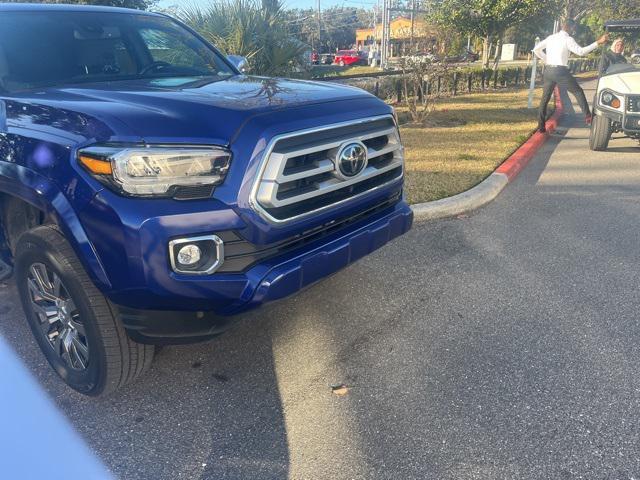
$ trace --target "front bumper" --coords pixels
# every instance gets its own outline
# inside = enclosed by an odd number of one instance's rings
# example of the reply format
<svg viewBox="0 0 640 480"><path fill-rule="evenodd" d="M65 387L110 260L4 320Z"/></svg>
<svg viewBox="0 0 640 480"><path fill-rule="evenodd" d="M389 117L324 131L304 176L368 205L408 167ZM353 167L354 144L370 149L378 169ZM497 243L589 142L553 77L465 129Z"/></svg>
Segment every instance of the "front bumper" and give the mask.
<svg viewBox="0 0 640 480"><path fill-rule="evenodd" d="M640 112L621 112L613 111L599 107L596 107L594 113L608 118L611 122L614 132L622 132L626 135L634 137L640 136Z"/></svg>
<svg viewBox="0 0 640 480"><path fill-rule="evenodd" d="M157 297L157 303L170 306L161 310L132 307L129 302L133 299L144 297L148 302L149 291L128 292L126 296L119 294L109 296L131 337L140 342L157 344L168 343L179 343L202 340L218 334L228 327L232 321L231 316L288 296L342 269L408 231L412 226L413 214L409 206L402 200L395 205L294 250L257 264L244 273L232 274L214 274L207 278L173 275L165 286L163 302ZM123 305L119 300L126 300L129 305ZM221 295L226 298L226 302L220 302Z"/></svg>
<svg viewBox="0 0 640 480"><path fill-rule="evenodd" d="M410 229L413 219L413 212L405 202L400 202L391 212L376 220L357 227L339 235L311 249L281 263L275 263L257 285L250 300L242 305L237 311L248 310L261 304L286 297L340 270L381 247L393 239L405 233Z"/></svg>

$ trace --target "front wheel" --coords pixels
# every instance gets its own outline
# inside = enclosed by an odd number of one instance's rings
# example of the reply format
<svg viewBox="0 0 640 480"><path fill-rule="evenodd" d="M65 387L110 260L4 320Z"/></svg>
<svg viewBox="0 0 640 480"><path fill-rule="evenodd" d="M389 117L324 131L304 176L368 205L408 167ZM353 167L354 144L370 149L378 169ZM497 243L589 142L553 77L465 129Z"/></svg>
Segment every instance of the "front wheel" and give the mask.
<svg viewBox="0 0 640 480"><path fill-rule="evenodd" d="M44 355L52 367L71 388L85 395L96 396L107 394L132 381L149 368L154 355L154 347L135 343L128 336L118 318L114 315L110 304L89 278L69 244L56 226L40 226L22 235L18 242L16 250L16 280L23 308L30 327Z"/></svg>
<svg viewBox="0 0 640 480"><path fill-rule="evenodd" d="M611 123L610 119L602 115L594 115L592 121L590 132L589 145L591 150L596 151L603 151L607 149L611 134Z"/></svg>

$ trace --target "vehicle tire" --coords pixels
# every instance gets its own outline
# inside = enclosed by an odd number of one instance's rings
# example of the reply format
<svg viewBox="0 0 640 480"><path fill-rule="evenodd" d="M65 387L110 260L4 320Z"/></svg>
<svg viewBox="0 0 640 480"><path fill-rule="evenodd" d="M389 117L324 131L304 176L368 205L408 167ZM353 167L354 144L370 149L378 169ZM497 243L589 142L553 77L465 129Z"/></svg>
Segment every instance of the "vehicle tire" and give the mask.
<svg viewBox="0 0 640 480"><path fill-rule="evenodd" d="M133 342L127 334L108 301L91 281L69 244L56 226L46 225L37 227L21 235L17 243L15 261L17 285L25 314L32 331L44 355L52 367L71 388L85 395L94 396L105 395L134 380L149 368L154 356L154 347Z"/></svg>
<svg viewBox="0 0 640 480"><path fill-rule="evenodd" d="M609 118L601 115L594 115L592 119L589 142L590 149L594 151L603 151L607 149L611 134L611 122Z"/></svg>
<svg viewBox="0 0 640 480"><path fill-rule="evenodd" d="M631 57L631 62L633 65L637 65L640 64L640 55L636 55Z"/></svg>

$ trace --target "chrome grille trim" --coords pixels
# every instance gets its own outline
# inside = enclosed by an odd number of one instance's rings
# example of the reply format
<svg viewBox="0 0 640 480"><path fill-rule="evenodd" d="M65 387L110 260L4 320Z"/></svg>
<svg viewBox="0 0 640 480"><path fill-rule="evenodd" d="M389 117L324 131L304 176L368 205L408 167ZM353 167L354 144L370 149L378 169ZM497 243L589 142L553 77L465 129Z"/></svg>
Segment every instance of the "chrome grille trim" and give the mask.
<svg viewBox="0 0 640 480"><path fill-rule="evenodd" d="M318 128L296 131L274 137L267 146L258 169L258 174L253 184L249 200L250 206L270 223L285 223L331 208L377 190L400 180L404 174L404 154L395 120L391 115L384 115L324 126ZM297 205L301 202L354 186L368 179L375 184L375 178L393 170L400 172L393 178L360 193L349 196L333 203L285 218L277 218L270 214L268 210ZM376 147L367 145L369 163L363 172L352 178L344 179L333 173L336 169L333 153L346 143L358 141L366 142L372 140ZM347 129L366 129L357 133L333 136L315 141L312 136L324 131L327 136L330 130ZM302 166L287 169L289 159L300 159L304 161ZM309 184L287 190L287 186L309 179ZM318 154L318 158L314 159L307 166L305 155ZM286 139L291 146L281 146ZM367 130L367 124L372 124L371 129ZM377 138L383 145L377 146ZM380 162L382 156L388 157Z"/></svg>

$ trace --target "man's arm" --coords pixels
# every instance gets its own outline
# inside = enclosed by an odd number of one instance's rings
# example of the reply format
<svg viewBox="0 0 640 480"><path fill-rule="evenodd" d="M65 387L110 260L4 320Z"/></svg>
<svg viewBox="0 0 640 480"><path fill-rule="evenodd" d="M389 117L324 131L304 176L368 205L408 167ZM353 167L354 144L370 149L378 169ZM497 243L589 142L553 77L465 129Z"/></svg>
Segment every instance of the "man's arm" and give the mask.
<svg viewBox="0 0 640 480"><path fill-rule="evenodd" d="M546 63L546 55L544 51L546 47L547 43L547 38L544 39L537 44L533 50L533 53L540 59Z"/></svg>
<svg viewBox="0 0 640 480"><path fill-rule="evenodd" d="M567 38L567 46L568 50L578 56L583 56L587 55L598 47L599 43L595 42L585 47L581 47L572 37Z"/></svg>
<svg viewBox="0 0 640 480"><path fill-rule="evenodd" d="M572 36L567 39L567 47L570 51L576 55L581 56L587 55L594 50L600 45L606 43L608 40L608 33L600 37L597 41L585 47L579 46Z"/></svg>

